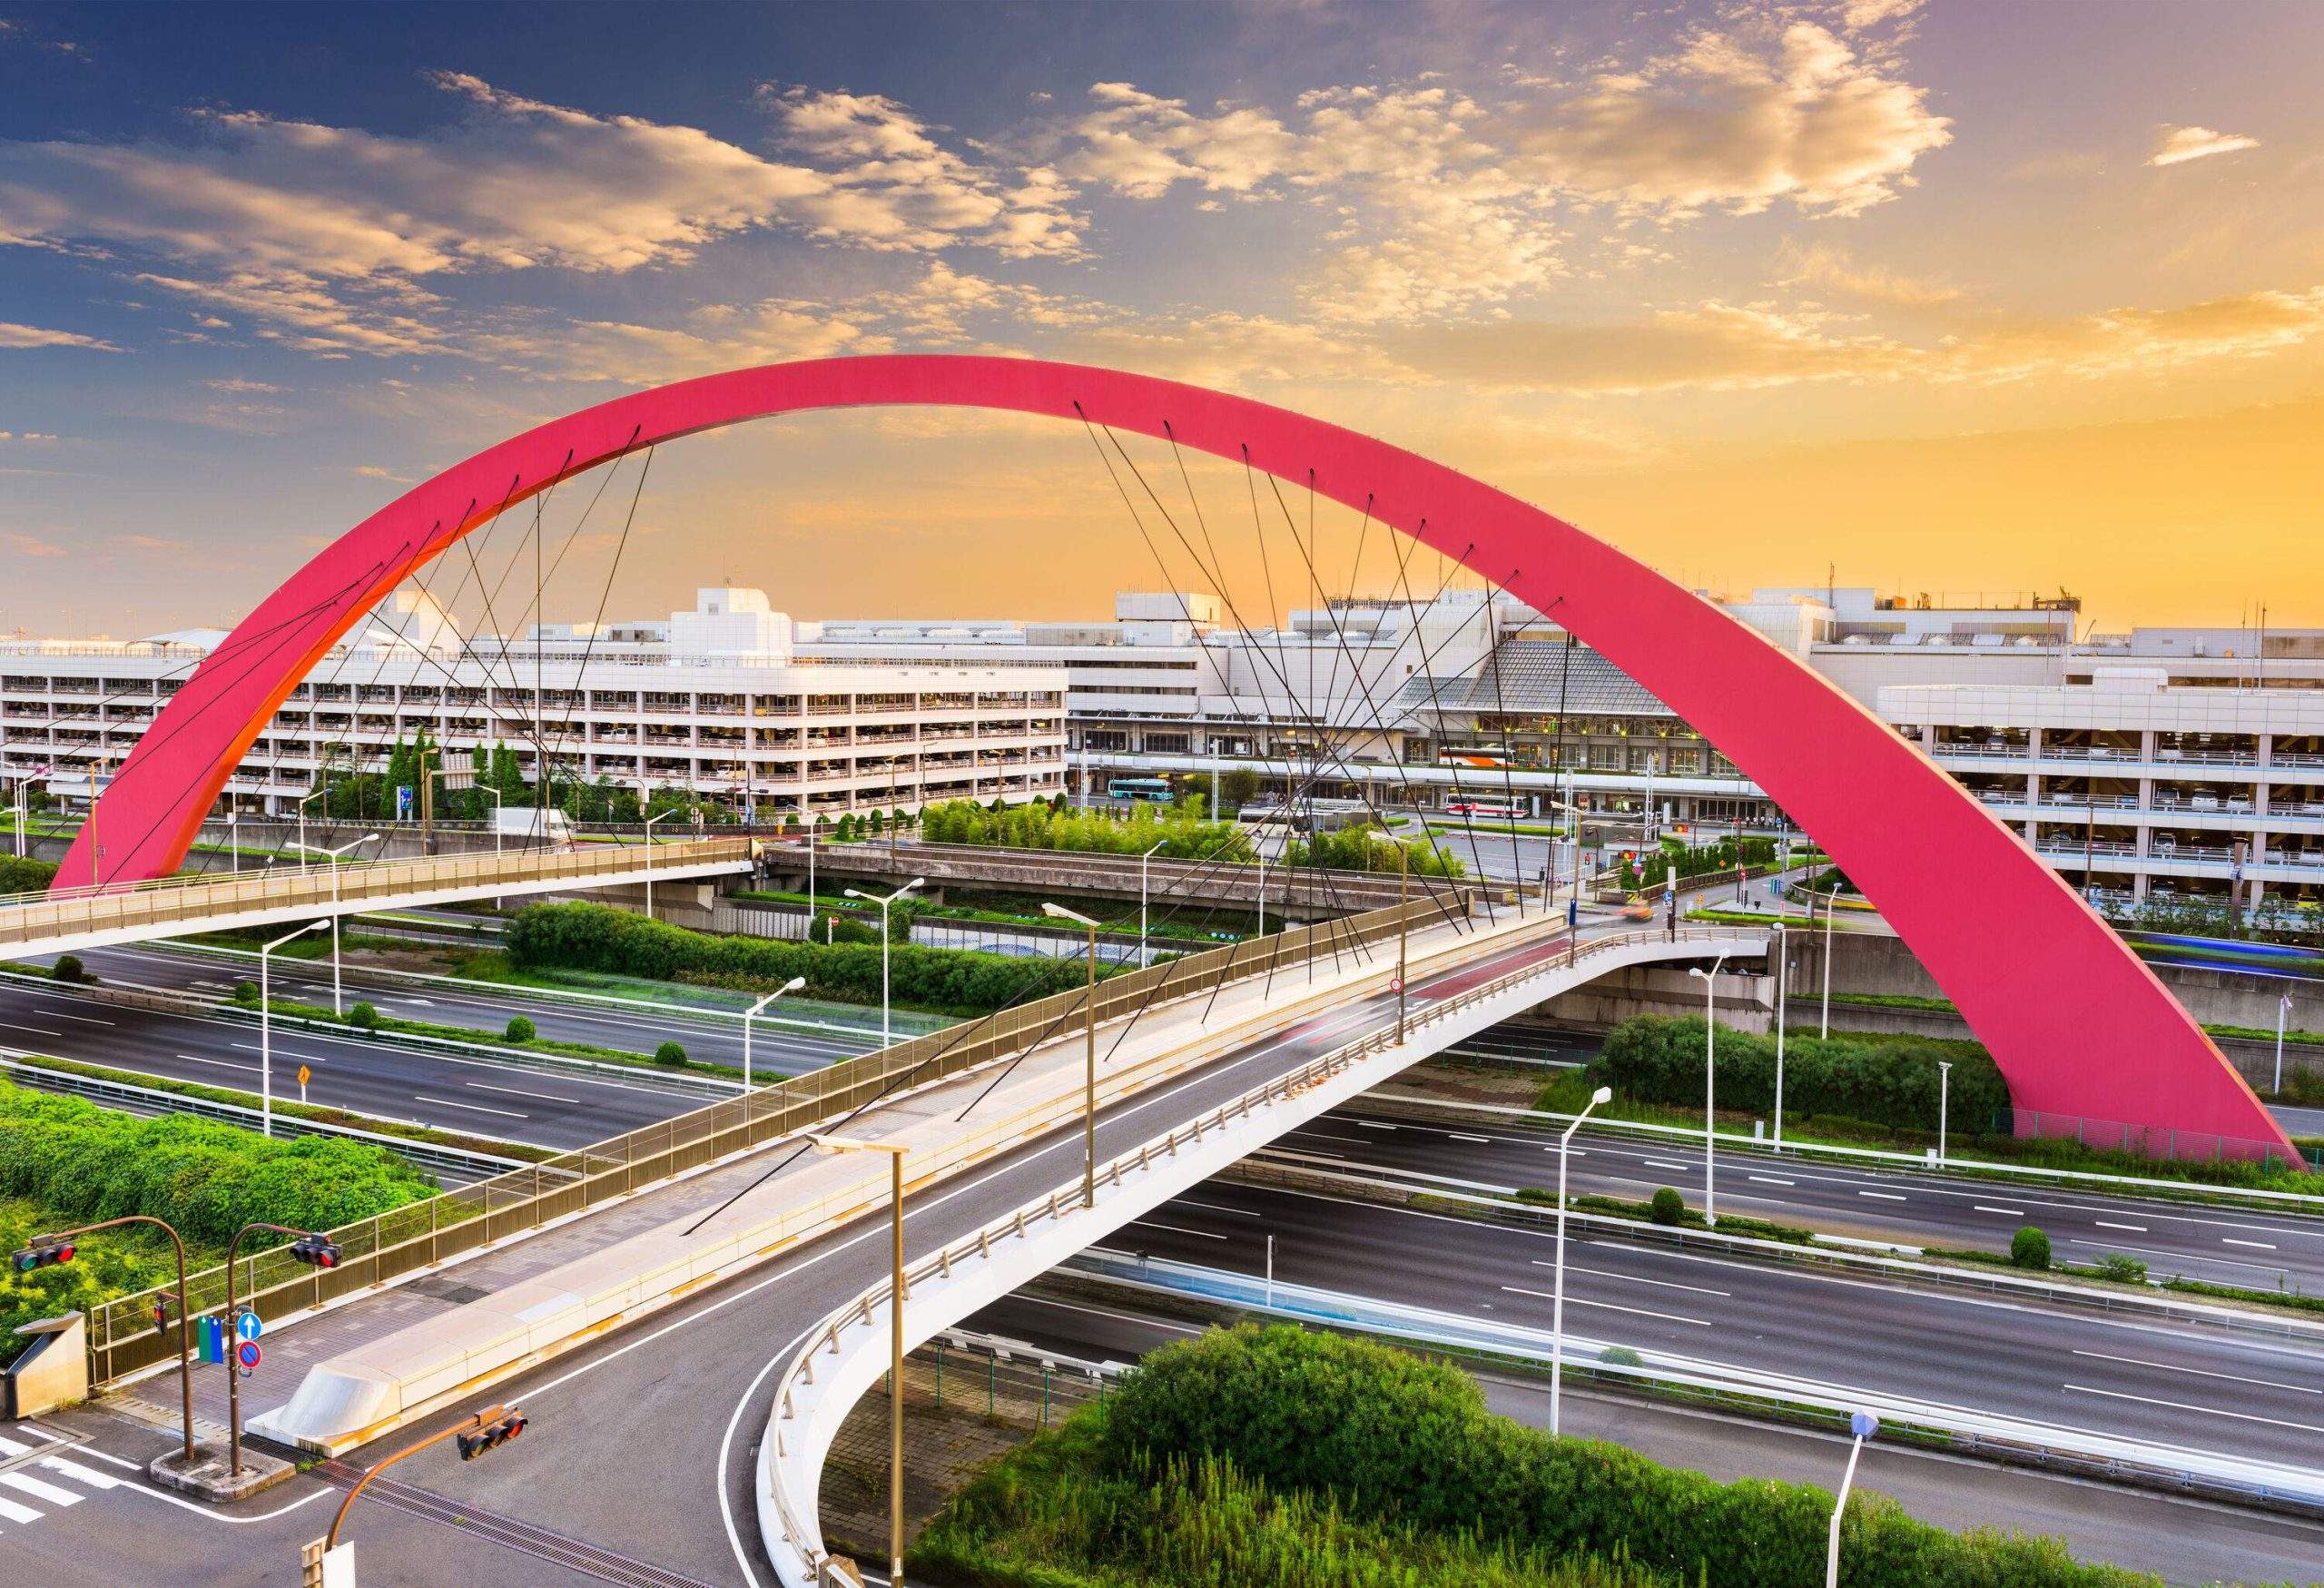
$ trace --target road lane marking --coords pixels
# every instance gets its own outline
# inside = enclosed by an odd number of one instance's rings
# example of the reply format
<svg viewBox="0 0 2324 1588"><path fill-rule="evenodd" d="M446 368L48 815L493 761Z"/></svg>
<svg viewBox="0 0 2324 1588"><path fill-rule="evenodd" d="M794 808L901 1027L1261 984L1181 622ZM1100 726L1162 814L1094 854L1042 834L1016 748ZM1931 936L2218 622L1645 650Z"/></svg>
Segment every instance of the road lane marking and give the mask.
<svg viewBox="0 0 2324 1588"><path fill-rule="evenodd" d="M475 1089L569 1104L582 1102L580 1099L493 1085L476 1081L466 1081L464 1085Z"/></svg>
<svg viewBox="0 0 2324 1588"><path fill-rule="evenodd" d="M1393 1125L1362 1119L1354 1119L1346 1121L1358 1127L1390 1132L1394 1131L1399 1128Z"/></svg>
<svg viewBox="0 0 2324 1588"><path fill-rule="evenodd" d="M65 1011L40 1006L38 1011L53 1018L59 1018L111 1027L118 1023L113 1021L79 1015Z"/></svg>
<svg viewBox="0 0 2324 1588"><path fill-rule="evenodd" d="M1695 1166L1688 1163L1647 1159L1643 1160L1644 1166L1688 1171L1691 1171Z"/></svg>
<svg viewBox="0 0 2324 1588"><path fill-rule="evenodd" d="M43 1028L35 1028L0 1021L0 1029L6 1029L25 1031L51 1037L61 1037L65 1034L60 1031L53 1031Z"/></svg>
<svg viewBox="0 0 2324 1588"><path fill-rule="evenodd" d="M1452 1132L1447 1132L1448 1139L1473 1144L1490 1144L1492 1139L1488 1137Z"/></svg>
<svg viewBox="0 0 2324 1588"><path fill-rule="evenodd" d="M1633 1275L1568 1264L1569 1271L1592 1274L1628 1281L1729 1298L1732 1293L1728 1291ZM1532 1259L1532 1266L1555 1268L1554 1260Z"/></svg>
<svg viewBox="0 0 2324 1588"><path fill-rule="evenodd" d="M19 1524L31 1524L42 1520L46 1514L17 1504L0 1496L0 1518Z"/></svg>
<svg viewBox="0 0 2324 1588"><path fill-rule="evenodd" d="M1130 1221L1132 1225L1188 1236L1222 1241L1229 1238L1222 1234L1167 1225L1143 1219Z"/></svg>
<svg viewBox="0 0 2324 1588"><path fill-rule="evenodd" d="M1367 1144L1364 1139L1350 1138L1330 1134L1325 1132L1298 1129L1284 1133L1288 1136L1299 1136L1359 1145Z"/></svg>
<svg viewBox="0 0 2324 1588"><path fill-rule="evenodd" d="M2144 1226L2098 1219L2093 1221L2098 1228L2123 1230L2140 1233L2146 1233L2146 1226Z"/></svg>
<svg viewBox="0 0 2324 1588"><path fill-rule="evenodd" d="M289 1051L279 1048L271 1048L273 1057L321 1065L329 1061L325 1057ZM244 1043L231 1043L231 1047L236 1050L250 1052L261 1052L264 1050L261 1045ZM353 1039L331 1039L337 1041L352 1042Z"/></svg>
<svg viewBox="0 0 2324 1588"><path fill-rule="evenodd" d="M2324 1396L2324 1387L2292 1384L2176 1365L2140 1358L2076 1348L2071 1354L2080 1356L2155 1368L2167 1372L2196 1376Z"/></svg>
<svg viewBox="0 0 2324 1588"><path fill-rule="evenodd" d="M1064 1302L1030 1295L1013 1295L1012 1300L1115 1319L1120 1321L1189 1335L1200 1335L1206 1331L1203 1327L1180 1324L1100 1308Z"/></svg>
<svg viewBox="0 0 2324 1588"><path fill-rule="evenodd" d="M531 1118L527 1114L468 1103L454 1100L441 1099L415 1094L415 1100L419 1102L457 1108L514 1119L526 1119Z"/></svg>
<svg viewBox="0 0 2324 1588"><path fill-rule="evenodd" d="M121 1486L121 1482L106 1475L59 1457L44 1457L40 1464L45 1469L56 1472L95 1488L104 1490Z"/></svg>
<svg viewBox="0 0 2324 1588"><path fill-rule="evenodd" d="M1184 1198L1178 1198L1174 1200L1177 1205L1253 1218L1260 1218L1265 1216L1255 1211L1190 1200Z"/></svg>
<svg viewBox="0 0 2324 1588"><path fill-rule="evenodd" d="M2067 1390L2111 1398L2132 1401L2169 1408L2205 1414L2238 1420L2314 1433L2324 1434L2324 1425L2310 1425L2191 1404L2171 1401L2091 1386L2065 1384L2062 1387Z"/></svg>
<svg viewBox="0 0 2324 1588"><path fill-rule="evenodd" d="M1706 1327L1711 1327L1708 1321L1678 1315L1590 1300L1570 1296L1565 1298L1568 1304L1593 1307ZM1505 1292L1553 1300L1551 1293L1503 1285L1501 1289Z"/></svg>
<svg viewBox="0 0 2324 1588"><path fill-rule="evenodd" d="M2222 1244L2265 1250L2273 1250L2277 1248L2271 1243L2262 1242L2234 1238L2221 1238Z"/></svg>
<svg viewBox="0 0 2324 1588"><path fill-rule="evenodd" d="M1753 1174L1746 1176L1748 1180L1760 1183L1768 1183L1789 1187L1796 1185L1795 1180L1776 1177Z"/></svg>
<svg viewBox="0 0 2324 1588"><path fill-rule="evenodd" d="M1859 1190L1856 1194L1861 1197L1880 1199L1904 1201L1908 1199L1905 1195L1867 1190Z"/></svg>
<svg viewBox="0 0 2324 1588"><path fill-rule="evenodd" d="M1973 1210L2009 1217L2025 1217L2024 1211L2021 1208L2001 1208L1973 1203Z"/></svg>
<svg viewBox="0 0 2324 1588"><path fill-rule="evenodd" d="M178 1058L183 1060L202 1063L255 1073L261 1070L261 1066L188 1054L178 1054Z"/></svg>
<svg viewBox="0 0 2324 1588"><path fill-rule="evenodd" d="M2175 1262L2200 1263L2241 1267L2265 1273L2281 1272L2281 1265L2243 1259L2223 1258L2198 1253L2181 1253L2121 1243L2080 1238L2069 1238L2069 1243L2093 1247L2109 1253L2138 1253Z"/></svg>

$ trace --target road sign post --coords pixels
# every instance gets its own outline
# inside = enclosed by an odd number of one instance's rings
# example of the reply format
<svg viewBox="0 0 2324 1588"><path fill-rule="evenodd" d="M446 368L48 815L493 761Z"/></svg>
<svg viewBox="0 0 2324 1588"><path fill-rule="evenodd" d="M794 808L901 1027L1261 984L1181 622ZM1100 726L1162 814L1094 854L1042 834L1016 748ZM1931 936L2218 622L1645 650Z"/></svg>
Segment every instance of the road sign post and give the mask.
<svg viewBox="0 0 2324 1588"><path fill-rule="evenodd" d="M243 1374L252 1373L261 1362L262 1354L257 1340L245 1338L236 1346L236 1361Z"/></svg>
<svg viewBox="0 0 2324 1588"><path fill-rule="evenodd" d="M310 1067L302 1062L297 1072L297 1080L300 1090L300 1100L303 1106L307 1101L307 1088L311 1076Z"/></svg>

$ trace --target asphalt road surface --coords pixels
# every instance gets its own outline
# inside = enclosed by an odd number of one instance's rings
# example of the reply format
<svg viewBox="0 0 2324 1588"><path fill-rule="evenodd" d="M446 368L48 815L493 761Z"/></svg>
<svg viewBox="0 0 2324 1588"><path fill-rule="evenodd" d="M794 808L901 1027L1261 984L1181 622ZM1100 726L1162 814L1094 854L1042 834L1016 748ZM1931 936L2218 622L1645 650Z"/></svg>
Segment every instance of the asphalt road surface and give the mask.
<svg viewBox="0 0 2324 1588"><path fill-rule="evenodd" d="M1710 1177L1720 1209L1836 1234L1893 1243L2005 1251L2014 1230L2030 1223L2046 1230L2060 1260L2086 1263L2112 1252L2137 1257L2157 1279L2177 1274L2212 1283L2324 1294L2324 1218L2251 1206L2210 1206L2066 1190L1884 1167L1859 1167L1721 1146ZM1322 1168L1344 1171L1384 1170L1462 1189L1509 1192L1526 1187L1555 1190L1558 1166L1557 1132L1512 1123L1491 1126L1433 1121L1356 1105L1279 1139L1275 1148ZM1701 1208L1706 1178L1702 1144L1676 1138L1669 1142L1585 1127L1575 1138L1568 1171L1570 1191L1644 1200L1663 1185L1678 1189L1690 1207Z"/></svg>

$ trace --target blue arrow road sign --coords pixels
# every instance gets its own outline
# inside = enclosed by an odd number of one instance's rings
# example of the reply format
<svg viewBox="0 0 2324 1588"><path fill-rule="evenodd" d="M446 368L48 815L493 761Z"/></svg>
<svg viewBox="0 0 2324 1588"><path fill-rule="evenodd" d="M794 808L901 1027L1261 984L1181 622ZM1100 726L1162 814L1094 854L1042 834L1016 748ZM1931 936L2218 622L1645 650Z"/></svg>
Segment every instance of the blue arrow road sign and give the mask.
<svg viewBox="0 0 2324 1588"><path fill-rule="evenodd" d="M243 1311L238 1315L235 1320L235 1332L241 1341L255 1341L263 1334L263 1324L259 1316L251 1311Z"/></svg>

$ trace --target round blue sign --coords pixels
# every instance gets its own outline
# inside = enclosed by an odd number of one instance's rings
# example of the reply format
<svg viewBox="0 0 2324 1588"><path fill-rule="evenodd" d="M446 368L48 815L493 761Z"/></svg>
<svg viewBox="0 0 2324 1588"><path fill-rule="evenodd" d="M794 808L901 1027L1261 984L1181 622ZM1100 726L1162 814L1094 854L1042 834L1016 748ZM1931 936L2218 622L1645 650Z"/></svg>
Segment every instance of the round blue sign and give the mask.
<svg viewBox="0 0 2324 1588"><path fill-rule="evenodd" d="M245 1340L237 1346L237 1359L241 1366L246 1369L254 1369L260 1363L261 1356L261 1348L255 1341Z"/></svg>
<svg viewBox="0 0 2324 1588"><path fill-rule="evenodd" d="M235 1332L240 1339L245 1341L254 1341L263 1334L263 1324L259 1316L252 1311L243 1311L238 1315L235 1320Z"/></svg>

